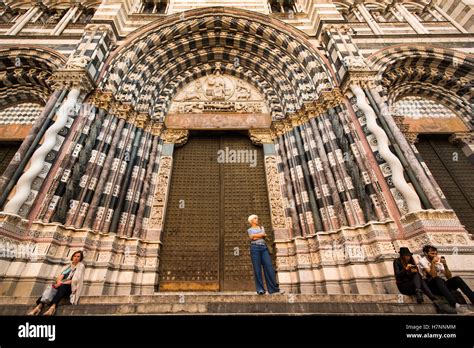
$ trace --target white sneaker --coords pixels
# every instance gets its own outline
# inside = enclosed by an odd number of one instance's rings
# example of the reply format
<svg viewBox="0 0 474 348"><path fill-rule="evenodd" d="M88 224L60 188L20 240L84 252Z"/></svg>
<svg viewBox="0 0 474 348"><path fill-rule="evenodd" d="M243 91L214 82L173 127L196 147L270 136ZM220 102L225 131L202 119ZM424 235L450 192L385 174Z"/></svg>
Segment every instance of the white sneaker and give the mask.
<svg viewBox="0 0 474 348"><path fill-rule="evenodd" d="M473 315L474 315L474 312L473 312L467 308L467 305L461 305L457 303L456 304L456 311L458 314Z"/></svg>

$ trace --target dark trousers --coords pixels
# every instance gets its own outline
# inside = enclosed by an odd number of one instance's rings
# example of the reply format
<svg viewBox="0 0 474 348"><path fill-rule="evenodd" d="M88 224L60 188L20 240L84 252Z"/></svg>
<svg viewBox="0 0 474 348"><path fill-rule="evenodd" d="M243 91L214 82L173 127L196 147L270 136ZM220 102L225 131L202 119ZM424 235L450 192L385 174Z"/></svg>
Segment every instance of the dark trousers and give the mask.
<svg viewBox="0 0 474 348"><path fill-rule="evenodd" d="M55 295L51 301L50 305L56 304L55 305L57 306L62 298L69 298L72 292L71 285L69 284L63 284L56 290L58 290ZM44 305L43 301L42 303L41 300L41 296L36 302L38 306L40 303Z"/></svg>
<svg viewBox="0 0 474 348"><path fill-rule="evenodd" d="M409 273L409 279L403 282L396 284L400 292L405 295L415 295L416 290L420 290L432 301L436 299L436 298L430 289L427 284L421 277L419 273Z"/></svg>
<svg viewBox="0 0 474 348"><path fill-rule="evenodd" d="M254 276L256 288L257 292L265 292L263 281L262 272L262 265L264 273L265 279L269 294L279 292L279 288L276 280L274 268L273 267L271 258L266 245L262 244L251 244L250 249L251 258L254 272Z"/></svg>
<svg viewBox="0 0 474 348"><path fill-rule="evenodd" d="M458 276L450 278L446 282L443 278L437 277L431 278L428 282L428 284L433 293L437 295L441 295L445 297L449 303L453 306L458 302L453 294L450 290L455 290L460 289L468 298L472 305L474 302L474 296L473 292L465 282Z"/></svg>

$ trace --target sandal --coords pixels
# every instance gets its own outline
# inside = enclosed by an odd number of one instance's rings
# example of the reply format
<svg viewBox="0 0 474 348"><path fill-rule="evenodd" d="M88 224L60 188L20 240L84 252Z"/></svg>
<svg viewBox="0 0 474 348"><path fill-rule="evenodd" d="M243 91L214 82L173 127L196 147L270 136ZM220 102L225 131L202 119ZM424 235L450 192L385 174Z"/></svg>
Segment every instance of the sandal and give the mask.
<svg viewBox="0 0 474 348"><path fill-rule="evenodd" d="M45 316L53 316L55 313L56 309L55 307L51 307L42 315Z"/></svg>
<svg viewBox="0 0 474 348"><path fill-rule="evenodd" d="M27 316L36 316L42 311L42 307L38 307L38 306L34 308L34 309L27 313Z"/></svg>

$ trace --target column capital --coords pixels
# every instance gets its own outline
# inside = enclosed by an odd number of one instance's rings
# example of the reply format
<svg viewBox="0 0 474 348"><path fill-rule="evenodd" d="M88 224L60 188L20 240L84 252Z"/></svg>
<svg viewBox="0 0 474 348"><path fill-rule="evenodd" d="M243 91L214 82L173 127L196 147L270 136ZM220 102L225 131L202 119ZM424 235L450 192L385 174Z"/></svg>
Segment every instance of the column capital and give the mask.
<svg viewBox="0 0 474 348"><path fill-rule="evenodd" d="M156 136L160 136L162 134L164 127L164 126L163 122L161 122L154 120L150 120L148 123L147 127L147 131L149 131L152 135Z"/></svg>
<svg viewBox="0 0 474 348"><path fill-rule="evenodd" d="M418 137L419 133L413 132L406 132L408 133L404 133L406 139L410 145L415 145L419 141Z"/></svg>
<svg viewBox="0 0 474 348"><path fill-rule="evenodd" d="M474 143L474 132L456 132L458 133L453 133L448 139L450 143L460 146L469 145L473 145Z"/></svg>
<svg viewBox="0 0 474 348"><path fill-rule="evenodd" d="M344 96L340 88L335 88L326 91L322 91L318 99L312 102L305 103L303 107L295 112L287 115L285 119L273 121L271 127L272 135L274 138L292 130L293 128L306 123L311 119L317 117L330 109L342 104L344 101Z"/></svg>
<svg viewBox="0 0 474 348"><path fill-rule="evenodd" d="M131 113L135 112L131 104L126 104L115 100L111 102L110 109L110 113L115 116L119 118L119 119L130 120L131 114Z"/></svg>
<svg viewBox="0 0 474 348"><path fill-rule="evenodd" d="M150 123L150 118L148 114L149 113L142 113L136 112L136 116L133 122L134 125L138 128L145 129Z"/></svg>
<svg viewBox="0 0 474 348"><path fill-rule="evenodd" d="M184 129L166 129L164 132L162 139L163 138L164 143L172 143L176 145L174 146L179 146L183 145L187 142L189 134L189 131Z"/></svg>
<svg viewBox="0 0 474 348"><path fill-rule="evenodd" d="M90 102L95 106L102 109L109 110L111 104L115 101L112 93L108 91L106 91L96 90L92 97L90 98Z"/></svg>
<svg viewBox="0 0 474 348"><path fill-rule="evenodd" d="M91 24L87 24L84 31L87 32L104 32L110 38L112 43L116 44L116 40L114 32L112 27L110 24L100 23L89 23Z"/></svg>
<svg viewBox="0 0 474 348"><path fill-rule="evenodd" d="M248 133L251 140L254 145L261 145L266 144L273 143L274 135L271 129L270 128L266 128L264 129L249 129Z"/></svg>
<svg viewBox="0 0 474 348"><path fill-rule="evenodd" d="M370 88L374 86L377 73L377 71L371 69L368 65L366 61L363 56L347 56L343 59L343 63L347 70L346 74L344 76L341 83L340 89L345 93L349 90L351 84L355 84L363 88Z"/></svg>
<svg viewBox="0 0 474 348"><path fill-rule="evenodd" d="M77 88L87 93L91 91L95 88L95 84L88 73L83 69L75 69L66 67L65 69L60 69L53 74L48 80L52 88L52 89L56 90L68 88Z"/></svg>
<svg viewBox="0 0 474 348"><path fill-rule="evenodd" d="M402 133L405 134L407 133L409 129L409 125L405 123L405 116L398 115L394 115L393 118L396 124Z"/></svg>

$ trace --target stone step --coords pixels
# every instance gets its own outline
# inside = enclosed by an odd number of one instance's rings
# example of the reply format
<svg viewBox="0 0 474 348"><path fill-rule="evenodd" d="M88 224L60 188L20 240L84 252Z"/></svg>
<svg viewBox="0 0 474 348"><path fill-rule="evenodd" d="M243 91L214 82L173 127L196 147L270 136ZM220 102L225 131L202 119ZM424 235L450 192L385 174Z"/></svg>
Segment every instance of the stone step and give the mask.
<svg viewBox="0 0 474 348"><path fill-rule="evenodd" d="M311 314L346 315L428 315L437 314L435 307L430 303L417 304L412 297L393 295L305 295L300 294L268 295L261 296L251 293L158 293L154 295L108 296L82 296L79 306L65 305L58 308L57 315L147 315L170 314L248 314L269 315L276 314L299 315ZM24 315L34 307L36 297L0 297L0 315Z"/></svg>

